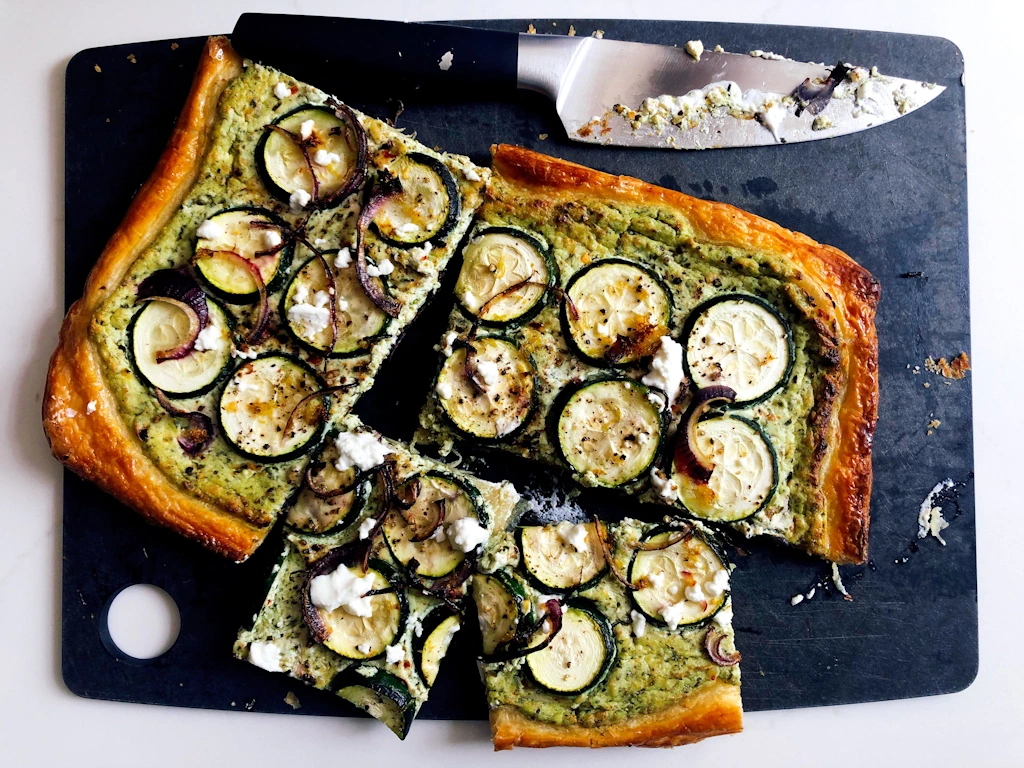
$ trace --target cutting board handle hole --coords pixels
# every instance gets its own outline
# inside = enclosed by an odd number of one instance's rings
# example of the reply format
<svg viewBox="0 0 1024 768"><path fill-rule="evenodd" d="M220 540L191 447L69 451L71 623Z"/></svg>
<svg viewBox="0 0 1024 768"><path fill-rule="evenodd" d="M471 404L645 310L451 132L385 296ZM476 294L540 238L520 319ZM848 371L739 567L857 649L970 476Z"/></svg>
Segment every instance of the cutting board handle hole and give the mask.
<svg viewBox="0 0 1024 768"><path fill-rule="evenodd" d="M179 609L173 598L161 588L151 584L135 584L124 588L112 596L101 614L99 630L104 647L120 661L131 664L149 664L158 659L171 649L178 638L181 622Z"/></svg>

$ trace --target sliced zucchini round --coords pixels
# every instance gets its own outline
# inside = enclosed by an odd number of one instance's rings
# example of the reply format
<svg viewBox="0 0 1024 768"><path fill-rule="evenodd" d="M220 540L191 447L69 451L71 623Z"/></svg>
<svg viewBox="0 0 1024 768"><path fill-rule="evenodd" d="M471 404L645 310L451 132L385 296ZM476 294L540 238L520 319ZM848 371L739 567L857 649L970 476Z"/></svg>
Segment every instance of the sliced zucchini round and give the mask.
<svg viewBox="0 0 1024 768"><path fill-rule="evenodd" d="M157 361L158 353L178 346L189 337L189 318L185 311L173 303L157 300L150 301L134 316L129 329L131 356L140 377L145 383L164 392L171 397L197 397L214 388L226 372L231 359L231 321L226 312L214 301L207 299L209 314L208 324L201 332L196 344L203 349L195 349L182 358Z"/></svg>
<svg viewBox="0 0 1024 768"><path fill-rule="evenodd" d="M531 604L523 585L515 576L503 571L498 571L493 574L475 573L472 578L472 589L481 635L483 656L489 656L503 645L511 641L515 636L521 620L531 613Z"/></svg>
<svg viewBox="0 0 1024 768"><path fill-rule="evenodd" d="M418 674L429 688L434 684L441 663L455 634L461 627L460 616L444 606L434 609L422 623L423 629L422 634L413 641L413 653Z"/></svg>
<svg viewBox="0 0 1024 768"><path fill-rule="evenodd" d="M792 368L794 357L792 333L788 324L775 308L761 298L742 294L727 294L706 301L693 310L684 327L683 334L686 350L684 358L685 372L697 388L723 384L736 392L735 400L728 408L746 407L767 399L784 384Z"/></svg>
<svg viewBox="0 0 1024 768"><path fill-rule="evenodd" d="M595 263L576 273L568 283L562 314L564 335L578 355L592 364L603 366L626 366L654 354L662 336L669 333L672 309L670 294L661 280L646 268L622 259L607 259Z"/></svg>
<svg viewBox="0 0 1024 768"><path fill-rule="evenodd" d="M517 535L523 566L533 582L541 589L559 592L585 589L598 581L608 568L594 523L575 524L564 521L559 523L545 526L525 526L518 529Z"/></svg>
<svg viewBox="0 0 1024 768"><path fill-rule="evenodd" d="M354 264L346 268L334 268L335 308L336 333L331 358L345 358L367 354L375 341L384 337L391 318L373 303L361 287ZM286 319L290 332L302 345L317 354L324 354L331 342L328 280L321 260L313 256L295 273L282 298L281 315ZM386 285L380 277L371 277L381 288L386 293ZM331 263L338 250L324 252Z"/></svg>
<svg viewBox="0 0 1024 768"><path fill-rule="evenodd" d="M700 420L696 426L696 441L702 454L710 458L714 466L710 480L705 484L697 482L687 474L673 470L672 476L679 488L679 497L690 513L699 518L717 522L734 522L748 518L763 508L771 499L777 487L778 477L777 455L771 441L757 423L741 416L713 414ZM681 430L677 439L686 439Z"/></svg>
<svg viewBox="0 0 1024 768"><path fill-rule="evenodd" d="M322 207L340 204L345 198L353 176L358 170L358 140L352 134L352 128L336 115L334 110L325 106L308 105L297 108L273 123L303 141L318 183L317 204ZM257 168L269 191L284 202L288 202L292 194L300 190L313 197L313 178L299 143L281 131L267 130L256 147ZM307 139L302 140L302 125L312 120L311 131ZM322 150L324 163L317 163L316 159Z"/></svg>
<svg viewBox="0 0 1024 768"><path fill-rule="evenodd" d="M330 403L330 396L306 399L324 389L323 382L310 366L297 358L284 355L270 354L248 362L239 367L228 381L221 395L219 406L221 430L226 440L241 454L265 462L281 462L303 454L315 446L323 435L325 424L324 414ZM289 418L301 404L302 410L294 415L288 428Z"/></svg>
<svg viewBox="0 0 1024 768"><path fill-rule="evenodd" d="M648 396L654 391L642 383L630 379L602 378L584 383L570 393L559 410L556 425L556 442L565 461L590 484L608 487L619 487L646 474L657 458L666 429L665 415L659 408L659 399Z"/></svg>
<svg viewBox="0 0 1024 768"><path fill-rule="evenodd" d="M273 212L253 207L239 207L224 210L210 217L200 228L204 236L197 236L194 264L206 285L223 300L236 304L256 302L260 296L253 272L238 261L238 256L255 264L268 293L277 288L290 262L293 248L291 242L282 247L286 226Z"/></svg>
<svg viewBox="0 0 1024 768"><path fill-rule="evenodd" d="M307 470L316 488L322 494L343 491L334 496L317 495L305 482L292 498L286 517L287 526L303 533L305 537L325 535L340 530L356 520L369 495L372 485L370 480L361 476L356 466L340 472L335 466L339 453L332 434L325 441L319 453L311 462Z"/></svg>
<svg viewBox="0 0 1024 768"><path fill-rule="evenodd" d="M406 737L417 710L417 705L407 685L395 675L385 670L367 665L353 665L338 673L330 686L334 692L385 725L401 739Z"/></svg>
<svg viewBox="0 0 1024 768"><path fill-rule="evenodd" d="M370 607L370 616L357 616L342 606L329 611L308 601L309 609L316 612L315 626L310 627L323 645L343 657L356 660L364 660L378 657L401 636L406 621L408 609L406 597L403 592L396 590L385 576L379 562L371 561L369 570L365 572L360 564L353 565L349 570L358 577L373 575L371 594L368 598ZM342 562L338 567L347 568Z"/></svg>
<svg viewBox="0 0 1024 768"><path fill-rule="evenodd" d="M405 480L399 490L419 489L418 493L408 509L400 509L396 504L387 514L382 529L389 550L397 561L406 566L416 560L415 574L429 578L438 578L452 572L468 555L454 545L447 535L448 526L457 520L465 518L475 518L484 527L488 521L479 491L469 483L453 475L438 471L424 473Z"/></svg>
<svg viewBox="0 0 1024 768"><path fill-rule="evenodd" d="M532 360L510 341L496 337L480 337L471 342L475 350L476 375L472 375L467 364L468 350L464 345L445 359L439 372L435 389L441 407L455 428L466 436L485 441L508 440L523 429L529 421L535 406L536 373Z"/></svg>
<svg viewBox="0 0 1024 768"><path fill-rule="evenodd" d="M557 269L547 250L538 238L521 230L507 227L492 227L479 233L463 248L463 263L455 289L455 294L464 313L488 326L501 327L513 322L522 323L532 318L543 307L548 288L557 280ZM508 295L498 296L508 290Z"/></svg>
<svg viewBox="0 0 1024 768"><path fill-rule="evenodd" d="M696 532L662 549L634 550L626 578L634 585L645 579L648 586L629 592L638 610L655 623L673 630L680 627L691 628L707 622L726 604L729 595L728 584L729 571L721 554ZM671 543L678 530L669 526L659 526L648 533L640 540L649 546Z"/></svg>
<svg viewBox="0 0 1024 768"><path fill-rule="evenodd" d="M534 681L542 687L556 694L577 695L587 692L604 681L616 660L617 648L610 623L593 604L586 601L572 601L563 608L561 628L545 649L526 655L526 665ZM549 635L542 627L533 638L532 645L538 645Z"/></svg>
<svg viewBox="0 0 1024 768"><path fill-rule="evenodd" d="M387 169L401 181L402 193L384 204L374 219L374 225L380 237L389 244L401 247L419 246L428 242L438 246L455 226L460 216L461 204L457 186L452 174L440 160L422 153L412 152L398 157L390 163Z"/></svg>

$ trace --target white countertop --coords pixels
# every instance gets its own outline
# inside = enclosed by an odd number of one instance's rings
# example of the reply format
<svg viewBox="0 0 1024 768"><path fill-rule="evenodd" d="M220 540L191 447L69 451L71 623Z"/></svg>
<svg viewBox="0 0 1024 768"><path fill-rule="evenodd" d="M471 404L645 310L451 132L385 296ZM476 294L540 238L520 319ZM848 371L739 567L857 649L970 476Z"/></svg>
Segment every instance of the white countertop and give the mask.
<svg viewBox="0 0 1024 768"><path fill-rule="evenodd" d="M416 766L495 763L540 766L587 760L597 767L621 758L620 752L517 751L492 757L486 724L418 722L404 744L370 721L175 709L82 700L67 691L60 680L59 639L61 469L49 456L39 419L44 374L63 312L63 78L66 61L80 49L103 45L229 31L241 10L257 10L344 15L372 15L400 19L555 16L665 18L862 28L944 36L961 46L966 60L976 466L981 644L981 667L977 681L963 693L932 698L747 715L745 733L675 750L632 753L629 758L650 765L844 766L849 765L1024 765L1024 655L1018 645L1024 633L1024 571L1020 540L1022 501L1013 488L1022 471L1020 396L1014 389L1024 378L1021 315L1024 251L1020 234L1023 118L1017 36L1024 14L1011 3L929 0L913 3L873 0L850 3L739 0L688 7L687 3L601 0L556 4L534 0L475 2L386 0L371 4L302 0L286 3L195 0L57 2L53 0L0 0L0 67L6 115L0 123L0 197L7 209L0 249L8 295L0 302L11 339L0 347L0 363L7 389L0 427L7 449L0 459L5 556L0 567L0 766L149 766L212 765L239 759L252 766L335 758L351 764L361 756L381 766L412 758Z"/></svg>

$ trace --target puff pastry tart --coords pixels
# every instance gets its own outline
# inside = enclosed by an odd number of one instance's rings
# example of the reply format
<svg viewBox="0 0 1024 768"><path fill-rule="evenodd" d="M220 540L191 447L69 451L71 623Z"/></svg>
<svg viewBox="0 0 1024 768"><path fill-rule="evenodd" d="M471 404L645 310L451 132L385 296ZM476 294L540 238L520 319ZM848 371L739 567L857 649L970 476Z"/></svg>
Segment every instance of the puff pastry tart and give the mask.
<svg viewBox="0 0 1024 768"><path fill-rule="evenodd" d="M878 404L877 345L874 317L880 290L876 280L844 253L728 205L703 200L503 144L493 149L493 175L466 246L435 390L421 414L416 441L448 451L455 443L500 449L566 468L583 485L620 490L707 522L731 525L748 535L766 534L838 563L862 562L867 558L872 439Z"/></svg>

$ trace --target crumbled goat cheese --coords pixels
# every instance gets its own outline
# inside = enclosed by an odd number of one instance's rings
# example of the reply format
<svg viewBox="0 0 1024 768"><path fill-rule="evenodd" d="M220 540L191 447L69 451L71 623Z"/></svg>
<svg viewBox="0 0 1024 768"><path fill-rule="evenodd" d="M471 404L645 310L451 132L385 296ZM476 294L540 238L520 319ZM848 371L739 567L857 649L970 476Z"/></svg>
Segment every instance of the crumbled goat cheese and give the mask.
<svg viewBox="0 0 1024 768"><path fill-rule="evenodd" d="M352 258L350 250L348 247L342 247L335 256L334 265L335 269L346 269L352 265Z"/></svg>
<svg viewBox="0 0 1024 768"><path fill-rule="evenodd" d="M393 665L401 663L404 659L404 652L401 646L394 645L390 645L385 648L386 663Z"/></svg>
<svg viewBox="0 0 1024 768"><path fill-rule="evenodd" d="M587 542L587 527L583 524L577 524L561 523L557 528L559 535L563 542L572 546L579 553L587 552L589 548Z"/></svg>
<svg viewBox="0 0 1024 768"><path fill-rule="evenodd" d="M646 628L646 617L641 613L635 610L631 610L630 615L632 623L632 632L635 637L640 638L644 636Z"/></svg>
<svg viewBox="0 0 1024 768"><path fill-rule="evenodd" d="M393 449L383 444L374 434L363 432L340 432L335 440L335 445L339 454L335 464L337 470L342 472L356 466L361 471L367 471L382 464L386 456L393 453Z"/></svg>
<svg viewBox="0 0 1024 768"><path fill-rule="evenodd" d="M290 210L295 213L299 212L304 209L306 205L312 200L311 194L303 189L297 189L289 196L289 202Z"/></svg>
<svg viewBox="0 0 1024 768"><path fill-rule="evenodd" d="M374 577L373 572L358 577L353 570L342 564L332 572L316 576L310 581L310 598L315 606L331 612L341 607L354 616L366 618L372 615L371 598L365 594L373 589Z"/></svg>
<svg viewBox="0 0 1024 768"><path fill-rule="evenodd" d="M921 504L918 519L918 538L922 539L930 535L936 538L944 547L946 543L941 535L941 531L948 527L948 523L942 515L942 508L934 505L936 498L939 494L953 486L954 482L951 478L947 478L934 486Z"/></svg>
<svg viewBox="0 0 1024 768"><path fill-rule="evenodd" d="M655 588L659 588L664 582L666 577L664 572L655 572L648 575L647 578L651 585Z"/></svg>
<svg viewBox="0 0 1024 768"><path fill-rule="evenodd" d="M267 671L274 672L278 672L282 671L281 662L281 653L280 649L276 644L267 642L254 642L249 645L248 660L251 664Z"/></svg>
<svg viewBox="0 0 1024 768"><path fill-rule="evenodd" d="M340 163L341 158L339 154L333 152L329 152L323 149L318 149L314 155L313 159L315 163L321 166L328 166L333 164Z"/></svg>
<svg viewBox="0 0 1024 768"><path fill-rule="evenodd" d="M482 381L486 389L494 385L500 380L500 374L497 364L491 361L481 360L476 363L476 370L479 377Z"/></svg>
<svg viewBox="0 0 1024 768"><path fill-rule="evenodd" d="M231 350L231 357L239 359L255 359L260 354L255 350L240 350L235 348Z"/></svg>
<svg viewBox="0 0 1024 768"><path fill-rule="evenodd" d="M369 654L372 648L371 644L369 642L365 642L357 645L356 650L365 655ZM372 676L373 672L368 673L361 671L367 667L361 667L356 671L365 676ZM373 669L371 666L369 669Z"/></svg>
<svg viewBox="0 0 1024 768"><path fill-rule="evenodd" d="M448 71L451 67L453 62L454 56L451 51L448 51L444 54L443 54L438 64L439 68L443 71Z"/></svg>
<svg viewBox="0 0 1024 768"><path fill-rule="evenodd" d="M87 403L86 410L86 415L89 415L96 411L97 407L97 401L92 400Z"/></svg>
<svg viewBox="0 0 1024 768"><path fill-rule="evenodd" d="M452 345L454 341L459 337L456 331L448 331L443 339L443 344L434 345L434 350L443 353L445 357L450 357L454 351Z"/></svg>
<svg viewBox="0 0 1024 768"><path fill-rule="evenodd" d="M711 580L704 584L704 590L709 597L716 598L723 594L729 587L729 572L725 569L717 569Z"/></svg>
<svg viewBox="0 0 1024 768"><path fill-rule="evenodd" d="M222 237L223 233L223 229L219 223L211 219L207 219L197 228L197 237L203 239L212 240L216 240Z"/></svg>
<svg viewBox="0 0 1024 768"><path fill-rule="evenodd" d="M360 524L358 528L358 536L360 540L364 540L368 539L371 533L377 524L377 520L372 518L365 518Z"/></svg>
<svg viewBox="0 0 1024 768"><path fill-rule="evenodd" d="M193 345L193 349L198 352L220 349L224 340L222 330L218 327L212 325L208 325L200 331Z"/></svg>
<svg viewBox="0 0 1024 768"><path fill-rule="evenodd" d="M683 347L670 336L666 335L661 337L659 346L650 364L650 372L641 379L644 384L660 389L665 392L669 403L675 402L685 377L683 369Z"/></svg>
<svg viewBox="0 0 1024 768"><path fill-rule="evenodd" d="M447 534L449 539L460 551L468 553L485 543L488 538L488 530L482 526L476 517L465 517L456 520L447 526Z"/></svg>
<svg viewBox="0 0 1024 768"><path fill-rule="evenodd" d="M795 606L802 602L805 599L803 594L796 594L791 598L790 603L793 606Z"/></svg>
<svg viewBox="0 0 1024 768"><path fill-rule="evenodd" d="M273 229L263 230L263 236L264 244L267 249L274 249L282 243L282 236L279 230Z"/></svg>
<svg viewBox="0 0 1024 768"><path fill-rule="evenodd" d="M665 476L661 470L656 467L651 470L650 477L652 485L658 494L664 499L672 501L677 500L679 489L678 484L672 479Z"/></svg>
<svg viewBox="0 0 1024 768"><path fill-rule="evenodd" d="M78 412L74 408L68 407L65 411L65 416L68 418L73 418L77 416Z"/></svg>
<svg viewBox="0 0 1024 768"><path fill-rule="evenodd" d="M301 139L306 140L312 136L315 124L313 119L303 121L300 125L300 135Z"/></svg>
<svg viewBox="0 0 1024 768"><path fill-rule="evenodd" d="M733 616L733 612L731 602L716 613L713 620L721 627L726 628L730 626Z"/></svg>
<svg viewBox="0 0 1024 768"><path fill-rule="evenodd" d="M440 379L435 387L436 394L442 399L447 399L451 397L453 392L451 384Z"/></svg>
<svg viewBox="0 0 1024 768"><path fill-rule="evenodd" d="M390 275L394 270L394 265L390 260L385 258L376 264L368 263L366 269L366 273L371 277L380 277Z"/></svg>
<svg viewBox="0 0 1024 768"><path fill-rule="evenodd" d="M691 40L686 43L685 48L686 52L696 60L699 62L704 51L704 47L701 40Z"/></svg>
<svg viewBox="0 0 1024 768"><path fill-rule="evenodd" d="M706 596L702 589L700 584L695 584L691 586L687 586L684 590L684 596L687 601L695 603L702 603L706 601Z"/></svg>
<svg viewBox="0 0 1024 768"><path fill-rule="evenodd" d="M686 609L686 602L680 602L675 604L663 607L661 611L662 618L670 630L675 630L678 626Z"/></svg>
<svg viewBox="0 0 1024 768"><path fill-rule="evenodd" d="M284 99L292 94L289 86L282 82L278 82L274 87L273 91L275 96L279 99Z"/></svg>
<svg viewBox="0 0 1024 768"><path fill-rule="evenodd" d="M477 182L481 180L480 176L474 168L470 167L464 170L464 175L465 179L471 182Z"/></svg>
<svg viewBox="0 0 1024 768"><path fill-rule="evenodd" d="M836 563L832 563L832 580L837 590L846 597L850 596L842 581L842 579Z"/></svg>
<svg viewBox="0 0 1024 768"><path fill-rule="evenodd" d="M319 333L326 329L330 322L330 294L326 291L318 291L314 294L312 303L307 303L308 291L305 285L300 285L295 294L296 302L287 310L287 316L290 323L297 325L300 336L307 339L313 339Z"/></svg>

